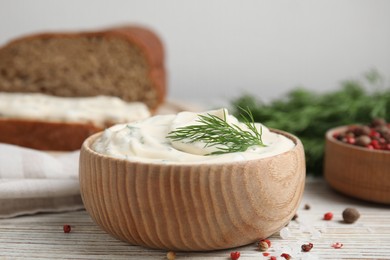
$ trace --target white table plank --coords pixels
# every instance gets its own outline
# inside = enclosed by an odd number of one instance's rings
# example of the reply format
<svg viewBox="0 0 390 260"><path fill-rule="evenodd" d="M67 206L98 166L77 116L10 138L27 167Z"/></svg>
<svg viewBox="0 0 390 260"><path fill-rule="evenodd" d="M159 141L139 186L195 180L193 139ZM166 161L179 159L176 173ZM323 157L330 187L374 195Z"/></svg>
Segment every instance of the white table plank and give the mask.
<svg viewBox="0 0 390 260"><path fill-rule="evenodd" d="M346 197L334 191L321 179L308 179L301 205L297 213L298 217L297 221L292 221L288 226L291 236L283 240L278 233L270 237L273 246L267 251L271 255L279 257L282 252L289 253L296 259L341 259L345 258L362 259L372 258L379 259L390 259L390 206L368 203ZM0 259L143 259L166 259L166 250L153 250L137 246L128 245L111 237L94 224L85 211L63 213L41 214L0 220ZM256 249L256 245L252 244L238 248L211 252L177 252L177 259L229 259L230 251L241 251L241 259L269 259ZM346 224L342 222L341 212L347 207L355 207L361 212L361 217L355 224ZM311 252L305 253L300 250L301 244L311 242L315 245ZM329 211L334 212L334 220L328 221L322 220L323 214ZM62 229L64 224L71 224L72 232L68 234L63 233ZM344 244L343 248L335 249L330 246L335 242L340 242ZM311 207L308 211L302 206L308 203Z"/></svg>

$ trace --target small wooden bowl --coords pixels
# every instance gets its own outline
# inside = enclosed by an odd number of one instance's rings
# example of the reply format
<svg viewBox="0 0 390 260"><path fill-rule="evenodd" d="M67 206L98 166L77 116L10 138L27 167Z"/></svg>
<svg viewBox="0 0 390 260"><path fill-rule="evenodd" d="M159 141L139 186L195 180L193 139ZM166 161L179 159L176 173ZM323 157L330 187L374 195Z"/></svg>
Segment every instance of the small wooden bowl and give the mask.
<svg viewBox="0 0 390 260"><path fill-rule="evenodd" d="M325 178L332 188L340 192L350 196L368 201L381 203L390 204L390 151L370 150L366 148L343 143L333 137L334 133L344 132L348 126L337 127L326 132L326 139L324 173Z"/></svg>
<svg viewBox="0 0 390 260"><path fill-rule="evenodd" d="M83 143L80 159L80 185L82 198L86 209L94 221L103 229L114 237L134 245L140 245L153 248L183 251L201 251L230 248L245 245L269 236L281 229L290 221L298 207L303 193L305 181L305 163L303 146L298 138L283 132L279 132L294 141L296 145L292 150L272 157L247 161L215 164L164 164L133 162L114 158L99 154L90 149L91 145L102 133L94 134Z"/></svg>

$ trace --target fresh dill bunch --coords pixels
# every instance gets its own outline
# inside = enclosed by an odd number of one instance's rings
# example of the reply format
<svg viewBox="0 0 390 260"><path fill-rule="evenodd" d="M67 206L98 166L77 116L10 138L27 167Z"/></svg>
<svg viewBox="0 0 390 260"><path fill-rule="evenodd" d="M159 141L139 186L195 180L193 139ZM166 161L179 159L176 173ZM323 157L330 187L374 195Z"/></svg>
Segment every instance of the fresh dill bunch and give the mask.
<svg viewBox="0 0 390 260"><path fill-rule="evenodd" d="M340 88L329 92L317 92L303 88L294 88L284 96L266 103L256 98L251 94L244 94L237 99L232 101L232 114L238 116L241 111L241 107L246 107L251 110L256 121L261 122L273 129L280 129L295 135L300 138L305 148L306 168L308 174L319 175L323 175L323 166L325 150L325 134L329 129L343 125L360 124L368 124L375 118L383 118L387 121L390 121L390 86L385 85L385 81L379 73L374 70L369 72L365 76L366 80L350 80L342 82Z"/></svg>
<svg viewBox="0 0 390 260"><path fill-rule="evenodd" d="M235 124L230 125L226 119L226 113L223 109L223 118L208 113L205 115L198 115L197 124L180 127L175 130L168 133L167 138L168 138L174 141L184 141L189 143L200 142L205 143L205 147L215 147L219 150L206 155L213 155L238 152L246 151L250 146L265 146L262 140L262 127L259 131L254 122L253 114L248 110L242 109L244 113L241 116L245 125L247 126L248 130L245 130Z"/></svg>

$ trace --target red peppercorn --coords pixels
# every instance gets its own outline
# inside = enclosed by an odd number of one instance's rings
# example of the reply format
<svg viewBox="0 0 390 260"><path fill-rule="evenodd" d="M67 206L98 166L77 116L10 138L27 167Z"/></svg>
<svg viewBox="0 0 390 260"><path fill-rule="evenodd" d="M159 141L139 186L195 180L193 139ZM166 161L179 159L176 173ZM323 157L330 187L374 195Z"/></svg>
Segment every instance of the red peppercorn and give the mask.
<svg viewBox="0 0 390 260"><path fill-rule="evenodd" d="M291 258L291 256L290 255L286 253L282 253L281 256L282 257L286 259L286 260L290 260Z"/></svg>
<svg viewBox="0 0 390 260"><path fill-rule="evenodd" d="M265 240L261 240L267 243L269 248L270 246L271 248L271 243L269 239L263 239Z"/></svg>
<svg viewBox="0 0 390 260"><path fill-rule="evenodd" d="M231 252L230 256L231 258L231 260L236 260L240 258L240 252L236 251L237 252Z"/></svg>
<svg viewBox="0 0 390 260"><path fill-rule="evenodd" d="M372 145L374 149L380 149L381 147L378 141L379 140L372 140L370 144Z"/></svg>
<svg viewBox="0 0 390 260"><path fill-rule="evenodd" d="M374 129L372 129L369 135L370 137L379 138L381 137L379 136L381 136L379 132L378 132Z"/></svg>
<svg viewBox="0 0 390 260"><path fill-rule="evenodd" d="M64 233L70 233L71 229L71 226L67 224L65 224L64 226L63 224L63 229Z"/></svg>
<svg viewBox="0 0 390 260"><path fill-rule="evenodd" d="M303 244L301 247L302 251L304 252L308 252L313 248L313 244L311 243L307 243L309 244Z"/></svg>
<svg viewBox="0 0 390 260"><path fill-rule="evenodd" d="M271 247L271 243L270 240L266 239L261 239L263 240L260 240L257 244L258 249L262 251L266 251Z"/></svg>
<svg viewBox="0 0 390 260"><path fill-rule="evenodd" d="M270 260L276 260L278 259L274 256L272 256L271 255Z"/></svg>
<svg viewBox="0 0 390 260"><path fill-rule="evenodd" d="M347 143L350 144L355 144L356 140L354 137L347 137L346 140Z"/></svg>
<svg viewBox="0 0 390 260"><path fill-rule="evenodd" d="M333 213L331 212L327 212L326 214L325 212L323 219L329 221L330 219L331 221L333 217Z"/></svg>
<svg viewBox="0 0 390 260"><path fill-rule="evenodd" d="M270 253L266 252L262 253L264 255L262 256L266 256L265 257L270 255Z"/></svg>
<svg viewBox="0 0 390 260"><path fill-rule="evenodd" d="M338 140L347 144L349 144L364 147L368 149L373 149L377 150L390 151L390 124L386 122L386 120L382 118L378 118L372 120L371 124L367 125L351 125L345 130L341 132L333 133L333 137Z"/></svg>
<svg viewBox="0 0 390 260"><path fill-rule="evenodd" d="M332 247L336 249L339 249L343 247L343 244L339 242L335 242L337 243L332 244Z"/></svg>

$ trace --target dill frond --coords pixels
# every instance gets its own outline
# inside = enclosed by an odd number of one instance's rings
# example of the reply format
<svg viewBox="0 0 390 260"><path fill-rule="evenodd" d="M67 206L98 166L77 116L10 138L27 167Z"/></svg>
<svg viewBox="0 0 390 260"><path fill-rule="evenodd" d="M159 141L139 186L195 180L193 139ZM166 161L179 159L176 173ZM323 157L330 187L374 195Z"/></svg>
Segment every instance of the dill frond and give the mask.
<svg viewBox="0 0 390 260"><path fill-rule="evenodd" d="M168 138L174 141L185 141L189 143L197 142L201 142L205 143L205 147L216 147L218 150L207 155L212 155L245 151L252 146L265 146L261 139L262 133L262 129L258 130L254 122L252 114L249 110L241 109L246 113L241 115L245 124L249 130L244 130L236 124L229 125L228 121L227 123L225 109L224 112L223 118L208 113L207 115L199 115L197 120L198 124L191 125L177 128L177 129L168 133L167 138Z"/></svg>

